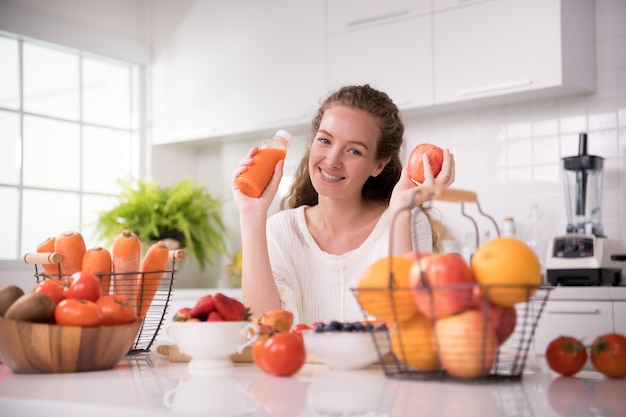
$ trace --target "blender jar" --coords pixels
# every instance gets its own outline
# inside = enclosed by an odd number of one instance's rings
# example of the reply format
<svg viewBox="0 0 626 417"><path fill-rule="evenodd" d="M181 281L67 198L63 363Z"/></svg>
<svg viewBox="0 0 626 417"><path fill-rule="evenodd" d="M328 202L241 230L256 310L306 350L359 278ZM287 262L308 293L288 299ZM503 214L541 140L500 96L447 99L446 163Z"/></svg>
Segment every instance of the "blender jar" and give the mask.
<svg viewBox="0 0 626 417"><path fill-rule="evenodd" d="M603 230L601 222L601 214L603 179L603 158L587 154L586 144L587 134L581 133L579 139L579 154L576 156L563 158L564 174L564 181L567 215L567 233L592 234L596 236L603 236Z"/></svg>

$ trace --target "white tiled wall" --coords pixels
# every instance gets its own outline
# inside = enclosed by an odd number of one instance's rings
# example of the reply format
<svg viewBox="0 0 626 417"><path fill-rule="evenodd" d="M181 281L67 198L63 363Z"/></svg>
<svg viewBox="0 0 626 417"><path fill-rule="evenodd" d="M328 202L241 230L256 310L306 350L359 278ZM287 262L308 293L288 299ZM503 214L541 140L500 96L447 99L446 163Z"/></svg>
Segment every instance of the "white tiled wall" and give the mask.
<svg viewBox="0 0 626 417"><path fill-rule="evenodd" d="M578 154L578 132L588 132L588 153L605 157L602 223L609 238L620 241L626 254L626 0L596 0L597 88L595 94L482 109L458 113L408 119L407 149L420 142L428 141L450 149L454 153L457 166L455 187L476 191L482 208L499 222L506 216L513 216L522 235L527 230L529 208L533 203L540 206L542 229L546 239L565 232L565 200L561 183L562 165L561 158ZM439 203L444 222L457 239L463 240L472 227L460 214L460 206L447 203Z"/></svg>

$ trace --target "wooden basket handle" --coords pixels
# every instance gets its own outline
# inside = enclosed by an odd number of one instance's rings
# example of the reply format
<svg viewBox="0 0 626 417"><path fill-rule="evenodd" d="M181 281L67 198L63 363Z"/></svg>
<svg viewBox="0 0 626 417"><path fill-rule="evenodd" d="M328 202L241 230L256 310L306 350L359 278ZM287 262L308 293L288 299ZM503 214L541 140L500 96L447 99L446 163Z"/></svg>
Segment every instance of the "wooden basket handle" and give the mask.
<svg viewBox="0 0 626 417"><path fill-rule="evenodd" d="M35 253L27 253L23 255L23 262L27 264L57 264L61 261L62 257L61 253L53 252L39 252ZM182 249L175 250L170 250L168 259L171 260L182 261L186 256L186 251Z"/></svg>
<svg viewBox="0 0 626 417"><path fill-rule="evenodd" d="M183 260L186 256L186 251L183 249L178 249L174 250L170 250L168 260L172 261L173 260L179 261Z"/></svg>
<svg viewBox="0 0 626 417"><path fill-rule="evenodd" d="M28 253L24 254L23 258L23 262L27 264L57 264L61 261L62 257L61 253L53 252L39 252L37 253Z"/></svg>
<svg viewBox="0 0 626 417"><path fill-rule="evenodd" d="M472 191L448 188L440 185L434 185L432 186L422 186L417 188L416 195L426 196L426 200L434 200L450 202L457 202L472 203L477 202L477 194Z"/></svg>

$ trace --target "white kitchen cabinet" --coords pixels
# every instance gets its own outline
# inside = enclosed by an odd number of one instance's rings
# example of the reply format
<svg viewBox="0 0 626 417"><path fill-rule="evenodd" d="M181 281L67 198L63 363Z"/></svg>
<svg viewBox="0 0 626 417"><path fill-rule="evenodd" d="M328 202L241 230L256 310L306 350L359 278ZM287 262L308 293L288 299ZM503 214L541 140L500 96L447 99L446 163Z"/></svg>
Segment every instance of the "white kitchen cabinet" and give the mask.
<svg viewBox="0 0 626 417"><path fill-rule="evenodd" d="M331 90L347 84L362 84L367 83L389 94L400 108L429 106L433 103L432 42L432 17L430 13L430 0L398 0L389 2L344 0L328 2L329 10L328 64L329 86Z"/></svg>
<svg viewBox="0 0 626 417"><path fill-rule="evenodd" d="M154 59L151 67L152 89L152 130L153 144L157 144L202 140L225 140L239 134L282 128L309 122L320 98L326 93L326 44L325 7L323 2L295 2L288 0L281 0L268 3L255 1L235 2L191 2L186 11L179 2L156 2L153 6Z"/></svg>
<svg viewBox="0 0 626 417"><path fill-rule="evenodd" d="M442 0L444 8L435 1L437 11L433 14L435 105L468 102L474 105L480 102L501 102L503 97L510 100L536 99L560 95L589 92L595 90L595 9L593 0L500 0L465 2L466 7L445 8L451 4L451 0Z"/></svg>
<svg viewBox="0 0 626 417"><path fill-rule="evenodd" d="M542 315L538 323L535 333L534 348L537 353L544 353L549 343L558 336L571 336L581 339L585 345L591 344L596 337L604 333L613 332L613 303L609 301L577 301L549 300L546 304Z"/></svg>
<svg viewBox="0 0 626 417"><path fill-rule="evenodd" d="M456 8L461 7L466 7L472 5L476 3L488 1L494 1L492 0L433 0L433 11L436 12L448 9Z"/></svg>
<svg viewBox="0 0 626 417"><path fill-rule="evenodd" d="M375 0L327 0L328 14L328 32L332 34L388 22L413 16L428 14L431 12L431 0L389 0L385 1Z"/></svg>
<svg viewBox="0 0 626 417"><path fill-rule="evenodd" d="M614 331L618 333L626 336L626 301L613 301L613 313Z"/></svg>
<svg viewBox="0 0 626 417"><path fill-rule="evenodd" d="M421 16L337 34L330 35L328 47L329 85L331 90L347 84L368 84L387 93L400 108L427 106L433 104L432 75L432 61L431 22L430 17Z"/></svg>

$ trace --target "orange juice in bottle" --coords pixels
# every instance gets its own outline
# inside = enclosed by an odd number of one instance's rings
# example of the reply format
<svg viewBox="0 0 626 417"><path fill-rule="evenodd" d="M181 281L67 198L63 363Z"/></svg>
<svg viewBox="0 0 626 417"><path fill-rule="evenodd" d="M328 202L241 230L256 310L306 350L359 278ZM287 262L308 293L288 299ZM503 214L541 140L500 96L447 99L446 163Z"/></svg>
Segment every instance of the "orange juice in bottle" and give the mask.
<svg viewBox="0 0 626 417"><path fill-rule="evenodd" d="M279 130L270 141L263 142L259 150L253 157L253 164L250 165L245 172L241 173L237 179L236 184L240 191L249 196L255 198L261 195L270 181L277 163L285 158L287 147L292 143L292 137L290 133L284 130Z"/></svg>

